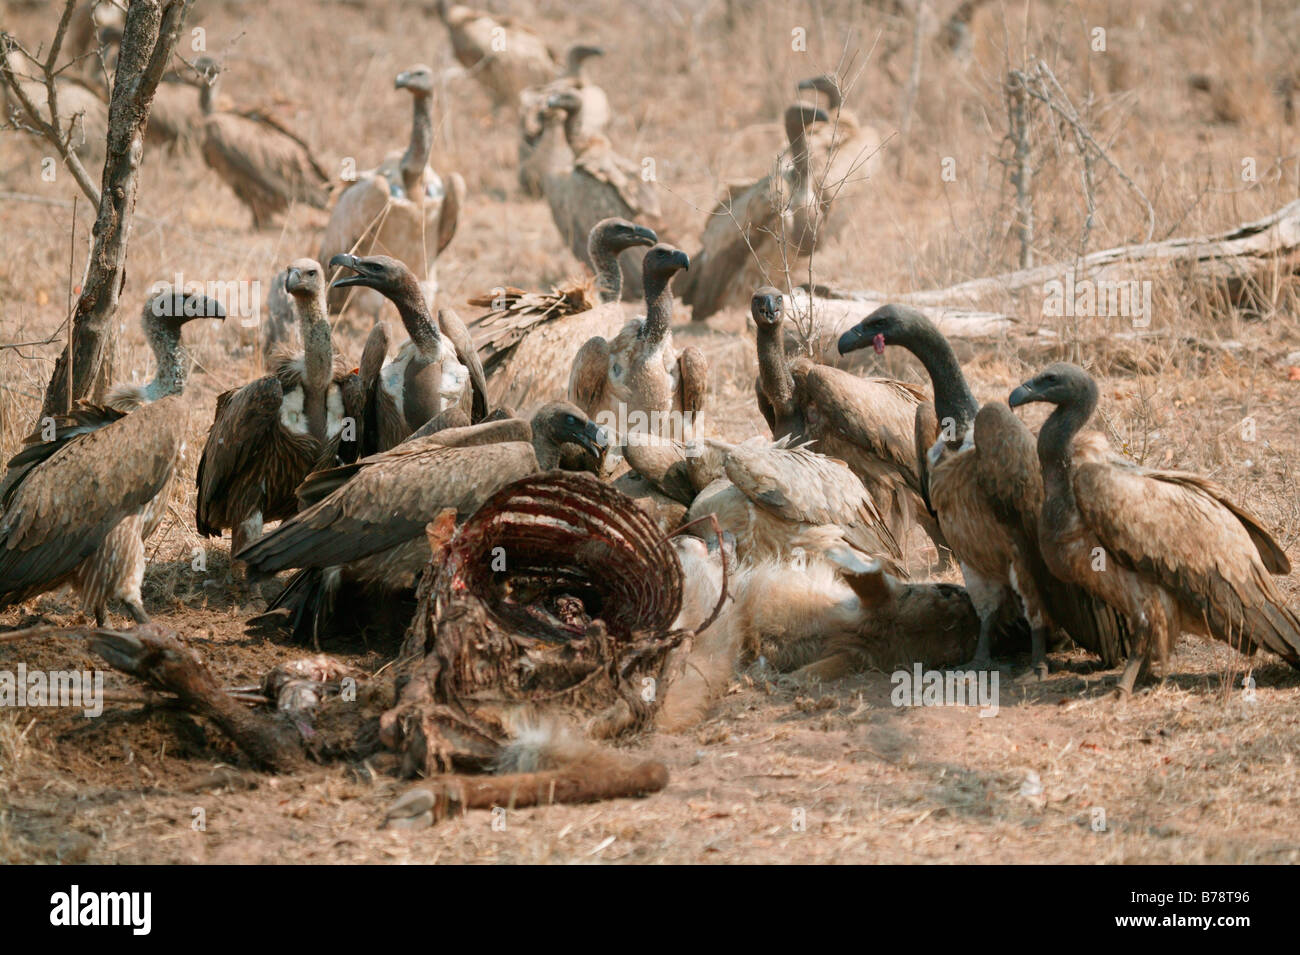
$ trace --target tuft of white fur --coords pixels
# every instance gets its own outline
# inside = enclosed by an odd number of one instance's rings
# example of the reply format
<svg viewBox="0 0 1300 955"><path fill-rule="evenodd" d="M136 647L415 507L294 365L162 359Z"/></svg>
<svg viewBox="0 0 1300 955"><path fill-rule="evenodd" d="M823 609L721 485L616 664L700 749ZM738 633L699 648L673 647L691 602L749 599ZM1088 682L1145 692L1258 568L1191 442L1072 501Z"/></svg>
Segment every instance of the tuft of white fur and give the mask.
<svg viewBox="0 0 1300 955"><path fill-rule="evenodd" d="M595 746L569 725L553 717L543 717L528 713L520 713L511 720L511 739L493 762L492 771L498 774L536 772L556 768L577 761L594 750Z"/></svg>

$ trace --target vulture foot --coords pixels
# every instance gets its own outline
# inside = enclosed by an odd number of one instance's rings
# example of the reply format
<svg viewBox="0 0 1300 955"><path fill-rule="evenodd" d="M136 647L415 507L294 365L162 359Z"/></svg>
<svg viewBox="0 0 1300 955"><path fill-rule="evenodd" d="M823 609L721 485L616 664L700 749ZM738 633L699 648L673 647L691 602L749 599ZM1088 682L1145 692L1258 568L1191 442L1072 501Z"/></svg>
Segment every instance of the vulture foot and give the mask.
<svg viewBox="0 0 1300 955"><path fill-rule="evenodd" d="M1131 696L1138 681L1147 671L1149 662L1145 654L1135 654L1128 659L1123 673L1116 687L1117 694L1122 698Z"/></svg>
<svg viewBox="0 0 1300 955"><path fill-rule="evenodd" d="M1015 682L1020 685L1026 685L1044 681L1048 678L1049 672L1048 665L1045 660L1036 663L1032 663L1028 669L1015 677Z"/></svg>

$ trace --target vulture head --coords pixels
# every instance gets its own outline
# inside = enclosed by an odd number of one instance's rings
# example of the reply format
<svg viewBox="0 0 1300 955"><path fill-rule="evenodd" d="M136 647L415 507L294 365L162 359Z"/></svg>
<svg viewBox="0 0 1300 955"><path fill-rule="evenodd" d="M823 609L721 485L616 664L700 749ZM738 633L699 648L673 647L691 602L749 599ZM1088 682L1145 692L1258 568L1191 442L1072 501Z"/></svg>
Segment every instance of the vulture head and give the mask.
<svg viewBox="0 0 1300 955"><path fill-rule="evenodd" d="M809 104L799 103L787 108L784 115L784 123L787 140L792 146L802 141L805 131L808 127L820 122L824 123L830 121L831 117L825 110Z"/></svg>
<svg viewBox="0 0 1300 955"><path fill-rule="evenodd" d="M416 277L405 264L391 257L382 255L362 257L344 253L336 255L329 262L329 267L347 270L331 284L332 288L359 286L374 289L394 301L406 297L422 302L423 296Z"/></svg>
<svg viewBox="0 0 1300 955"><path fill-rule="evenodd" d="M751 314L756 324L761 328L779 328L783 318L783 295L777 288L766 286L756 290L751 299Z"/></svg>
<svg viewBox="0 0 1300 955"><path fill-rule="evenodd" d="M890 342L908 347L920 345L920 338L933 329L933 325L920 312L902 305L888 304L877 309L857 324L843 333L838 340L838 350L840 354L847 354L871 345L878 354L883 354L886 344Z"/></svg>
<svg viewBox="0 0 1300 955"><path fill-rule="evenodd" d="M323 270L316 260L309 258L302 258L294 261L288 266L285 282L285 289L288 294L301 299L323 299L326 288L326 284Z"/></svg>
<svg viewBox="0 0 1300 955"><path fill-rule="evenodd" d="M597 464L603 460L609 446L609 439L606 430L592 421L577 407L567 402L560 401L546 404L535 413L531 422L535 444L540 441L560 450L566 445L576 445L592 456Z"/></svg>
<svg viewBox="0 0 1300 955"><path fill-rule="evenodd" d="M690 265L689 255L667 243L656 243L647 253L643 262L643 274L644 284L647 290L653 287L663 287L674 274L681 270L688 270Z"/></svg>
<svg viewBox="0 0 1300 955"><path fill-rule="evenodd" d="M1034 402L1043 402L1065 407L1084 408L1090 413L1098 399L1098 388L1090 375L1083 368L1070 363L1058 362L1050 365L1034 377L1023 383L1009 395L1008 404L1013 408Z"/></svg>
<svg viewBox="0 0 1300 955"><path fill-rule="evenodd" d="M224 320L228 315L222 303L201 293L176 290L174 286L168 286L149 298L144 308L142 319L146 328L172 329L177 335L184 324L196 318L213 318Z"/></svg>
<svg viewBox="0 0 1300 955"><path fill-rule="evenodd" d="M600 46L578 44L569 48L567 55L567 69L569 77L580 77L584 62L590 58L604 56L605 52L604 48Z"/></svg>
<svg viewBox="0 0 1300 955"><path fill-rule="evenodd" d="M194 68L203 84L210 86L214 84L222 70L220 66L214 58L205 55L196 59L193 63Z"/></svg>
<svg viewBox="0 0 1300 955"><path fill-rule="evenodd" d="M638 246L653 247L658 241L658 236L652 229L618 217L612 217L600 221L593 227L589 236L589 250L594 255L596 249L608 250L615 255L627 249Z"/></svg>
<svg viewBox="0 0 1300 955"><path fill-rule="evenodd" d="M832 74L822 74L801 80L797 85L798 90L813 90L827 97L827 108L832 111L839 109L843 101L843 96L838 79Z"/></svg>
<svg viewBox="0 0 1300 955"><path fill-rule="evenodd" d="M412 67L398 74L395 80L395 89L407 89L414 95L430 95L433 90L433 74L431 68L421 64Z"/></svg>
<svg viewBox="0 0 1300 955"><path fill-rule="evenodd" d="M552 94L547 98L545 106L547 110L558 110L571 117L576 117L581 111L583 104L582 98L577 92L570 90L566 90Z"/></svg>

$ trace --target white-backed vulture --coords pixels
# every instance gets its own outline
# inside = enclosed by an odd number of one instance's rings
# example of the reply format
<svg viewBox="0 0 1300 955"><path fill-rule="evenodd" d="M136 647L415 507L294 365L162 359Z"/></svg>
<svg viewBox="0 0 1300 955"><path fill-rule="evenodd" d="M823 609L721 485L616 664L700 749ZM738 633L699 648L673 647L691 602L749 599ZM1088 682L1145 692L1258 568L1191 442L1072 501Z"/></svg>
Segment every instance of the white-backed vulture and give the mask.
<svg viewBox="0 0 1300 955"><path fill-rule="evenodd" d="M226 183L250 211L256 230L268 226L275 215L289 208L291 203L303 203L322 210L327 206L329 195L329 178L301 139L264 113L218 111L215 105L220 68L212 58L201 57L194 63L202 77L199 99L202 115L202 153L206 162Z"/></svg>
<svg viewBox="0 0 1300 955"><path fill-rule="evenodd" d="M333 210L321 244L320 261L325 264L338 254L385 254L405 263L420 280L426 301L432 309L437 291L436 260L453 238L466 194L465 182L458 172L443 178L428 164L433 142L432 96L434 75L428 66L417 65L397 75L394 88L407 90L412 96L411 138L405 152L391 152L378 167L359 174L357 180L343 190ZM377 318L385 298L373 289L339 289L329 294L330 312L340 313L345 305Z"/></svg>
<svg viewBox="0 0 1300 955"><path fill-rule="evenodd" d="M498 489L526 475L572 463L571 449L578 447L586 456L583 464L597 470L605 451L604 433L572 406L562 402L545 405L530 421L509 418L412 438L392 449L347 466L312 474L300 488L301 511L236 556L254 571L266 574L297 567L310 572L297 576L276 606L290 609L295 634L316 637L342 580L387 592L411 589L431 557L425 527L450 507L461 522Z"/></svg>
<svg viewBox="0 0 1300 955"><path fill-rule="evenodd" d="M111 599L123 601L134 621L147 622L140 589L145 567L144 543L156 530L164 513L187 432L188 408L182 393L188 370L188 357L180 345L182 325L197 317L226 317L220 304L201 295L187 295L168 290L150 298L141 319L157 362L155 377L146 385L119 385L110 390L105 408L82 403L72 414L55 418L53 435L38 427L10 462L0 490L0 608L70 583L79 592L84 607L103 626Z"/></svg>
<svg viewBox="0 0 1300 955"><path fill-rule="evenodd" d="M690 522L709 514L716 515L723 530L734 534L738 556L750 560L790 556L794 538L813 528L831 525L859 550L883 561L895 573L902 556L899 545L867 490L845 464L803 447L791 447L786 440L776 442L753 440L737 446L711 439L706 442L714 451L720 451L725 475L709 483L695 497L686 516Z"/></svg>
<svg viewBox="0 0 1300 955"><path fill-rule="evenodd" d="M882 161L880 150L884 139L879 129L861 122L843 103L843 94L839 78L829 74L823 74L800 81L798 90L813 90L825 96L828 121L811 126L806 132L812 176L821 192L837 193L837 205L862 191L853 186L875 174ZM823 238L839 232L847 217L842 211L830 219L829 231L823 224Z"/></svg>
<svg viewBox="0 0 1300 955"><path fill-rule="evenodd" d="M677 290L684 304L692 306L692 320L701 321L728 305L741 304L756 286L798 284L799 271L814 251L821 224L830 208L830 194L821 194L811 174L806 129L829 120L827 112L805 103L787 107L784 117L789 149L788 162L785 156L775 157L775 171L757 182L727 185L725 193L710 215L701 238L702 249L695 255L691 272L679 279Z"/></svg>
<svg viewBox="0 0 1300 955"><path fill-rule="evenodd" d="M1043 497L1042 480L1031 433L1005 403L991 402L980 408L970 390L951 346L928 318L907 306L884 305L841 336L838 347L842 354L870 344L882 347L892 344L906 348L924 365L931 379L935 403L917 407L917 451L922 490L963 573L967 589L982 623L973 668L989 666L992 633L1009 614L1023 614L1031 629L1031 677L1046 677L1047 636L1053 623L1064 630L1080 645L1098 654L1113 667L1127 652L1128 624L1121 615L1074 584L1052 578L1039 550L1037 529Z"/></svg>
<svg viewBox="0 0 1300 955"><path fill-rule="evenodd" d="M1045 493L1038 533L1044 560L1058 578L1078 585L1124 613L1135 630L1134 647L1118 686L1128 694L1154 653L1164 665L1175 642L1184 631L1220 640L1249 655L1261 645L1300 669L1300 623L1269 576L1291 572L1287 555L1253 514L1231 501L1226 490L1211 480L1185 472L1146 469L1113 455L1100 433L1079 434L1098 404L1098 387L1085 370L1067 363L1055 363L1014 390L1008 401L1013 408L1035 401L1056 405L1038 435L1037 447Z"/></svg>
<svg viewBox="0 0 1300 955"><path fill-rule="evenodd" d="M487 392L484 371L466 327L453 310L439 308L436 321L430 314L416 277L402 262L387 256L360 257L341 253L328 262L331 269L343 268L347 273L334 281L333 287L361 286L379 291L395 305L409 337L391 361L381 363L388 346L386 326L378 324L365 345L361 366L362 385L366 393L366 409L362 432L366 453L390 449L430 419L452 407L462 407L475 423L487 416Z"/></svg>
<svg viewBox="0 0 1300 955"><path fill-rule="evenodd" d="M264 522L283 520L297 512L296 488L313 469L336 466L348 417L352 422L349 444L354 448L363 410L360 384L333 348L325 304L326 281L323 268L313 259L298 259L288 267L285 287L297 316L303 350L296 353L284 347L278 352L269 375L218 396L215 415L197 472L196 530L205 537L219 536L230 528L233 554L261 535Z"/></svg>
<svg viewBox="0 0 1300 955"><path fill-rule="evenodd" d="M659 232L661 211L655 185L643 179L640 165L616 153L605 136L593 136L580 143L573 138L575 126L580 124L583 99L575 91L568 91L550 96L544 115L544 129L537 148L541 155L543 191L562 239L574 255L594 270L594 263L589 259L588 238L592 228L601 220L612 217L635 220ZM641 261L645 253L634 247L623 252L619 258L623 274L622 294L625 300L635 301L643 296Z"/></svg>
<svg viewBox="0 0 1300 955"><path fill-rule="evenodd" d="M887 378L862 378L802 357L788 358L783 339L784 297L776 288L766 287L753 292L750 310L756 325L759 374L755 387L758 405L775 438L792 435L802 441L812 441L815 451L843 460L867 488L906 554L909 523L916 521L936 544L942 560L946 547L939 525L925 504L918 466L914 430L917 408L925 399L925 393L913 385Z"/></svg>
<svg viewBox="0 0 1300 955"><path fill-rule="evenodd" d="M593 419L608 426L629 443L654 444L656 437L681 442L693 440L707 391L707 363L699 349L692 346L677 352L673 347L671 327L673 305L672 278L678 271L691 267L687 254L665 243L657 243L644 256L643 271L647 315L629 320L614 338L592 337L580 348L573 362L568 389L569 399Z"/></svg>
<svg viewBox="0 0 1300 955"><path fill-rule="evenodd" d="M589 256L595 270L594 295L587 284L578 284L544 294L532 294L504 288L493 310L473 322L470 332L488 375L489 398L494 406L505 406L524 412L566 395L572 362L582 345L595 336L614 336L630 316L629 307L620 306L622 276L618 256L628 248L653 246L659 239L653 230L621 218L609 218L595 224L588 238ZM481 298L472 303L485 304Z"/></svg>
<svg viewBox="0 0 1300 955"><path fill-rule="evenodd" d="M605 91L586 76L585 67L587 59L605 55L602 47L576 44L567 53L567 71L560 79L526 89L520 94L520 142L518 150L520 186L525 195L536 199L543 196L543 176L546 170L544 157L537 156L537 148L544 130L544 118L550 97L560 92L573 92L582 99L582 107L566 130L566 137L579 147L593 137L604 134L609 122L609 105Z"/></svg>
<svg viewBox="0 0 1300 955"><path fill-rule="evenodd" d="M494 107L518 106L520 93L526 88L543 84L555 78L561 70L556 57L541 38L526 26L512 18L441 0L437 0L437 12L448 31L455 58L491 96Z"/></svg>

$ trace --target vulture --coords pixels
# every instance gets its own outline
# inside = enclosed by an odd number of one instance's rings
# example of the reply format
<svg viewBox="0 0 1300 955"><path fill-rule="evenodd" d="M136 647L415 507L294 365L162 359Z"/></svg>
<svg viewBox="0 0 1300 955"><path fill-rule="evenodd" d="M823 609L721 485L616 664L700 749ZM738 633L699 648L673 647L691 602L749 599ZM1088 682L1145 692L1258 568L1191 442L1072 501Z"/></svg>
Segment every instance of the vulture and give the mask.
<svg viewBox="0 0 1300 955"><path fill-rule="evenodd" d="M452 408L463 408L473 422L481 421L487 414L486 379L480 359L474 349L467 329L453 310L438 310L436 322L430 314L416 277L402 262L387 256L360 257L343 253L330 259L329 268L344 268L348 272L333 282L333 288L358 286L377 290L395 304L409 337L391 361L384 361L388 347L387 325L378 323L366 342L360 368L361 384L365 394L365 418L361 430L366 454L390 449L430 419Z"/></svg>
<svg viewBox="0 0 1300 955"><path fill-rule="evenodd" d="M616 153L607 139L599 135L578 143L572 138L573 130L581 121L583 98L574 90L551 95L543 119L544 128L537 147L544 193L561 237L575 256L594 269L588 253L588 237L594 224L609 217L637 220L659 232L661 209L654 184L643 179L640 165ZM642 298L641 251L633 248L619 256L623 275L623 298L633 301Z"/></svg>
<svg viewBox="0 0 1300 955"><path fill-rule="evenodd" d="M27 439L23 449L11 459L0 492L0 608L71 583L99 627L104 625L110 600L121 600L135 622L147 622L141 592L145 563L144 543L156 530L164 514L187 432L188 408L181 393L188 373L188 357L180 345L182 325L197 317L225 318L221 304L200 295L187 295L169 289L152 297L143 309L142 322L157 363L155 377L146 385L118 385L110 390L104 407L81 403L71 414L54 418L52 435L40 427Z"/></svg>
<svg viewBox="0 0 1300 955"><path fill-rule="evenodd" d="M291 608L295 634L316 636L342 578L369 589L391 592L411 589L431 557L426 527L450 507L462 522L498 489L523 476L573 463L576 457L594 471L605 454L604 433L575 407L559 401L542 407L530 421L506 419L415 437L386 452L362 459L354 464L313 474L299 489L302 511L236 555L253 571L268 574L295 567L308 571L295 577L276 606Z"/></svg>
<svg viewBox="0 0 1300 955"><path fill-rule="evenodd" d="M465 180L456 172L444 179L428 163L433 141L432 93L434 76L428 66L417 65L396 76L395 88L406 90L412 96L413 114L410 140L405 152L391 152L378 167L361 173L340 195L323 236L319 261L328 262L338 253L385 254L399 260L421 279L425 298L432 308L437 289L435 262L454 236L466 192ZM339 313L347 302L364 313L377 318L385 298L373 289L335 289L329 295L330 312Z"/></svg>
<svg viewBox="0 0 1300 955"><path fill-rule="evenodd" d="M734 535L738 556L751 561L791 556L792 539L815 527L833 526L855 548L882 561L895 574L902 557L899 545L863 484L844 463L802 447L791 447L786 440L775 442L756 440L733 446L710 438L706 443L721 455L724 474L705 486L692 501L686 520L693 521L711 514L716 515L723 531Z"/></svg>
<svg viewBox="0 0 1300 955"><path fill-rule="evenodd" d="M494 107L517 106L521 92L526 88L541 85L555 78L560 71L556 58L542 39L524 25L510 18L442 0L438 0L437 11L448 31L455 58L484 88L492 98Z"/></svg>
<svg viewBox="0 0 1300 955"><path fill-rule="evenodd" d="M205 537L219 537L226 528L232 531L231 550L234 554L261 535L264 522L283 520L297 512L296 488L312 470L337 465L347 419L352 421L350 437L354 439L362 413L361 386L334 351L325 305L326 282L323 268L313 259L298 259L288 267L285 286L296 313L303 349L296 354L282 347L273 360L271 374L221 395L197 472L197 531Z"/></svg>
<svg viewBox="0 0 1300 955"><path fill-rule="evenodd" d="M544 120L550 97L561 92L573 92L582 99L581 110L573 116L566 129L566 138L578 147L594 137L604 134L609 121L609 104L604 90L589 80L585 73L585 63L591 58L605 55L602 47L576 44L567 53L567 71L562 77L549 83L524 90L520 96L519 182L524 195L540 199L543 195L542 177L545 169L540 156L534 161L544 128Z"/></svg>
<svg viewBox="0 0 1300 955"><path fill-rule="evenodd" d="M1008 399L1012 408L1038 401L1056 406L1040 430L1036 446L1045 492L1037 535L1046 564L1059 579L1078 585L1123 612L1135 628L1134 647L1119 683L1120 692L1128 694L1155 652L1163 665L1182 632L1218 639L1250 656L1261 645L1300 669L1300 623L1269 576L1290 573L1287 555L1252 513L1230 500L1226 488L1192 473L1144 468L1113 455L1100 433L1079 434L1099 403L1096 382L1077 365L1056 362L1015 389Z"/></svg>
<svg viewBox="0 0 1300 955"><path fill-rule="evenodd" d="M654 246L659 237L653 230L621 218L608 218L594 225L588 238L589 256L595 270L595 302L589 286L584 284L532 295L511 289L504 291L492 311L475 321L470 331L489 377L489 397L494 405L526 410L565 395L572 362L582 344L594 336L615 334L630 315L620 303L623 275L617 258L625 249ZM493 298L473 300L473 304L493 304Z"/></svg>
<svg viewBox="0 0 1300 955"><path fill-rule="evenodd" d="M848 184L866 178L877 169L881 162L879 151L884 138L876 128L860 122L843 104L843 94L838 78L829 74L823 74L800 81L797 89L815 91L826 97L825 110L829 117L828 121L812 125L806 133L812 173L818 189L824 192L836 192Z"/></svg>
<svg viewBox="0 0 1300 955"><path fill-rule="evenodd" d="M673 303L671 279L679 271L691 267L687 254L665 243L657 243L646 253L643 266L646 315L628 321L613 339L596 336L584 343L574 358L568 387L569 399L594 420L614 420L624 438L631 432L681 441L691 439L707 390L707 363L699 349L692 346L678 352L673 348L671 326ZM638 424L638 413L647 417L644 427Z"/></svg>
<svg viewBox="0 0 1300 955"><path fill-rule="evenodd" d="M1113 667L1126 653L1129 628L1124 616L1076 585L1053 578L1038 547L1038 527L1044 488L1030 432L1005 403L988 403L981 410L970 390L951 346L930 320L917 310L899 305L882 306L840 337L839 350L846 353L869 344L902 346L923 364L931 379L935 403L918 405L916 416L917 454L922 490L960 567L981 626L972 667L989 666L991 641L1002 621L1022 615L1031 628L1031 668L1026 678L1045 678L1047 638L1053 624Z"/></svg>
<svg viewBox="0 0 1300 955"><path fill-rule="evenodd" d="M750 303L756 331L759 374L755 387L758 406L775 438L791 435L802 441L813 441L815 450L844 461L867 489L883 513L897 541L905 547L909 523L917 522L937 545L942 558L947 546L938 524L925 503L914 432L917 409L925 399L924 393L913 385L886 378L861 378L801 356L792 359L786 355L783 330L784 298L773 286L755 290Z"/></svg>
<svg viewBox="0 0 1300 955"><path fill-rule="evenodd" d="M316 208L326 208L329 196L329 178L302 140L264 113L218 111L215 106L220 69L212 58L201 57L194 63L202 77L199 101L202 114L202 153L206 162L226 183L251 212L255 229L270 225L273 216L287 209L291 203L305 203Z"/></svg>
<svg viewBox="0 0 1300 955"><path fill-rule="evenodd" d="M788 159L778 156L775 171L754 183L731 184L707 221L692 271L679 280L678 292L684 304L692 306L692 320L701 321L728 305L743 303L745 295L760 285L788 284L812 255L824 219L830 208L831 192L822 193L811 172L807 129L831 120L823 109L802 103L788 107L783 118L789 146Z"/></svg>

